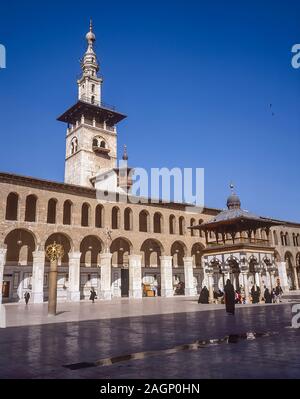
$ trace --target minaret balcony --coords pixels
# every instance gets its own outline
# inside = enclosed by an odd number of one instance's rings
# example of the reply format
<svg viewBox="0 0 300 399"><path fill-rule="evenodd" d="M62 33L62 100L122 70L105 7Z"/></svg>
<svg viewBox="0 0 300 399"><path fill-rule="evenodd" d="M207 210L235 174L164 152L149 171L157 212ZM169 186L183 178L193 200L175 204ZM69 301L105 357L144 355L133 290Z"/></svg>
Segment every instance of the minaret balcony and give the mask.
<svg viewBox="0 0 300 399"><path fill-rule="evenodd" d="M105 148L100 146L93 146L93 150L94 152L99 154L108 155L110 151L110 149L109 148Z"/></svg>

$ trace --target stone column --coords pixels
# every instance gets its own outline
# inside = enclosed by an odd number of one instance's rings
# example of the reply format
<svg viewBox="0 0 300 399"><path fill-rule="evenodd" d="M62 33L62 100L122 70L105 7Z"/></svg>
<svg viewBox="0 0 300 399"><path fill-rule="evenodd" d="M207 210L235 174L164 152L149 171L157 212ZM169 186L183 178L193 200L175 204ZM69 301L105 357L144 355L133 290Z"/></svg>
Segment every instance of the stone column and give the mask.
<svg viewBox="0 0 300 399"><path fill-rule="evenodd" d="M101 279L100 285L101 289L101 294L100 292L101 299L110 300L112 295L111 292L111 262L112 254L108 252L107 252L100 254Z"/></svg>
<svg viewBox="0 0 300 399"><path fill-rule="evenodd" d="M245 296L246 303L250 302L249 301L249 295L248 278L248 273L246 272L242 272L243 279L243 283Z"/></svg>
<svg viewBox="0 0 300 399"><path fill-rule="evenodd" d="M192 296L196 295L194 284L193 265L193 257L185 257L183 258L184 264L185 286L185 296Z"/></svg>
<svg viewBox="0 0 300 399"><path fill-rule="evenodd" d="M45 251L37 250L33 253L33 257L32 280L32 302L35 303L43 303L44 299L44 294L43 290L44 284L44 275L45 255Z"/></svg>
<svg viewBox="0 0 300 399"><path fill-rule="evenodd" d="M209 291L209 303L214 303L214 297L213 293L214 295L213 286L213 274L214 273L210 272L208 274Z"/></svg>
<svg viewBox="0 0 300 399"><path fill-rule="evenodd" d="M172 256L162 256L160 257L161 265L161 296L164 297L172 297L173 295L173 285L172 264Z"/></svg>
<svg viewBox="0 0 300 399"><path fill-rule="evenodd" d="M69 301L76 302L80 301L80 264L81 252L72 252L74 253L69 253L69 273L68 288L67 297Z"/></svg>
<svg viewBox="0 0 300 399"><path fill-rule="evenodd" d="M7 249L5 248L0 248L0 306L2 303L2 292L3 280L4 268L6 261L6 257Z"/></svg>
<svg viewBox="0 0 300 399"><path fill-rule="evenodd" d="M299 290L299 283L298 279L297 270L295 266L292 267L293 269L295 284L295 289L298 290Z"/></svg>
<svg viewBox="0 0 300 399"><path fill-rule="evenodd" d="M271 291L274 287L275 289L276 284L275 283L275 270L272 270L270 273L270 279L271 287Z"/></svg>
<svg viewBox="0 0 300 399"><path fill-rule="evenodd" d="M288 283L286 267L286 262L279 262L277 263L278 267L278 272L281 286L284 291L289 291L289 287Z"/></svg>
<svg viewBox="0 0 300 399"><path fill-rule="evenodd" d="M134 255L129 255L128 260L129 258L129 297L132 298L142 298L142 267L141 262L142 256L140 255L136 255L132 254Z"/></svg>

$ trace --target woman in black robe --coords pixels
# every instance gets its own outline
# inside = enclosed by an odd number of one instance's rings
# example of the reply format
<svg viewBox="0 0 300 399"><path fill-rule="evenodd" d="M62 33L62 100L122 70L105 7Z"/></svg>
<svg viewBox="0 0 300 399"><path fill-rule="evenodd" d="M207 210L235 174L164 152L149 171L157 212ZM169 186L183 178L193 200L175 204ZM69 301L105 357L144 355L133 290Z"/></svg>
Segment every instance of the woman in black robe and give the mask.
<svg viewBox="0 0 300 399"><path fill-rule="evenodd" d="M225 298L226 312L229 314L234 315L235 311L235 291L233 286L230 280L228 279L226 283L224 291L225 293Z"/></svg>
<svg viewBox="0 0 300 399"><path fill-rule="evenodd" d="M251 289L252 303L255 304L260 302L260 288L255 284L254 284Z"/></svg>
<svg viewBox="0 0 300 399"><path fill-rule="evenodd" d="M272 296L268 288L265 288L264 295L265 303L272 303Z"/></svg>
<svg viewBox="0 0 300 399"><path fill-rule="evenodd" d="M204 286L200 293L199 300L198 298L198 303L204 304L208 304L209 302L209 292L206 286Z"/></svg>

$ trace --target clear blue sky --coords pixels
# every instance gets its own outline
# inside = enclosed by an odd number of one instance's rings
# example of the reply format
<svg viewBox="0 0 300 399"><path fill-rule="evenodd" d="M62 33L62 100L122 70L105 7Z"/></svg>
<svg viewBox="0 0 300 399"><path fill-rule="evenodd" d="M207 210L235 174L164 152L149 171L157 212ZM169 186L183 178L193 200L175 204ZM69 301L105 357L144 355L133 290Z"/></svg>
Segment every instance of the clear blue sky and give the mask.
<svg viewBox="0 0 300 399"><path fill-rule="evenodd" d="M144 167L205 167L205 201L208 206L223 208L229 191L228 183L234 180L244 208L263 215L300 221L299 149L300 145L300 69L296 70L291 67L291 49L294 43L300 43L300 2L295 0L194 1L190 0L112 1L12 1L1 2L0 25L0 42L7 47L7 70L0 70L0 107L1 125L0 170L63 182L65 145L65 126L55 119L75 102L77 94L76 78L80 71L79 60L86 48L84 36L88 29L89 17L93 18L97 38L96 47L104 79L104 101L115 105L129 117L119 125L119 149L127 143L131 166Z"/></svg>

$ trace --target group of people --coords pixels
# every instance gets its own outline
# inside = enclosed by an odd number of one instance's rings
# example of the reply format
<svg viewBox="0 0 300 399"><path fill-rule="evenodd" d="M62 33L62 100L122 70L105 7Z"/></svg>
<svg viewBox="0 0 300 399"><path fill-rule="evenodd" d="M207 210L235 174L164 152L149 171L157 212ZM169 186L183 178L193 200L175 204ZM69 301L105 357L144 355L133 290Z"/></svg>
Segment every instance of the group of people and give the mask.
<svg viewBox="0 0 300 399"><path fill-rule="evenodd" d="M247 300L245 294L243 287L241 289L235 290L233 285L229 279L228 279L224 288L224 293L220 288L214 289L213 295L214 303L225 303L227 313L234 314L235 304L245 304ZM265 285L264 288L264 294L261 299L261 292L260 288L254 283L249 294L251 295L250 299L253 304L260 303L262 299L266 303L276 303L281 302L283 291L279 283L278 282L277 286L270 291ZM209 291L205 285L201 291L199 296L198 303L203 304L209 304Z"/></svg>

